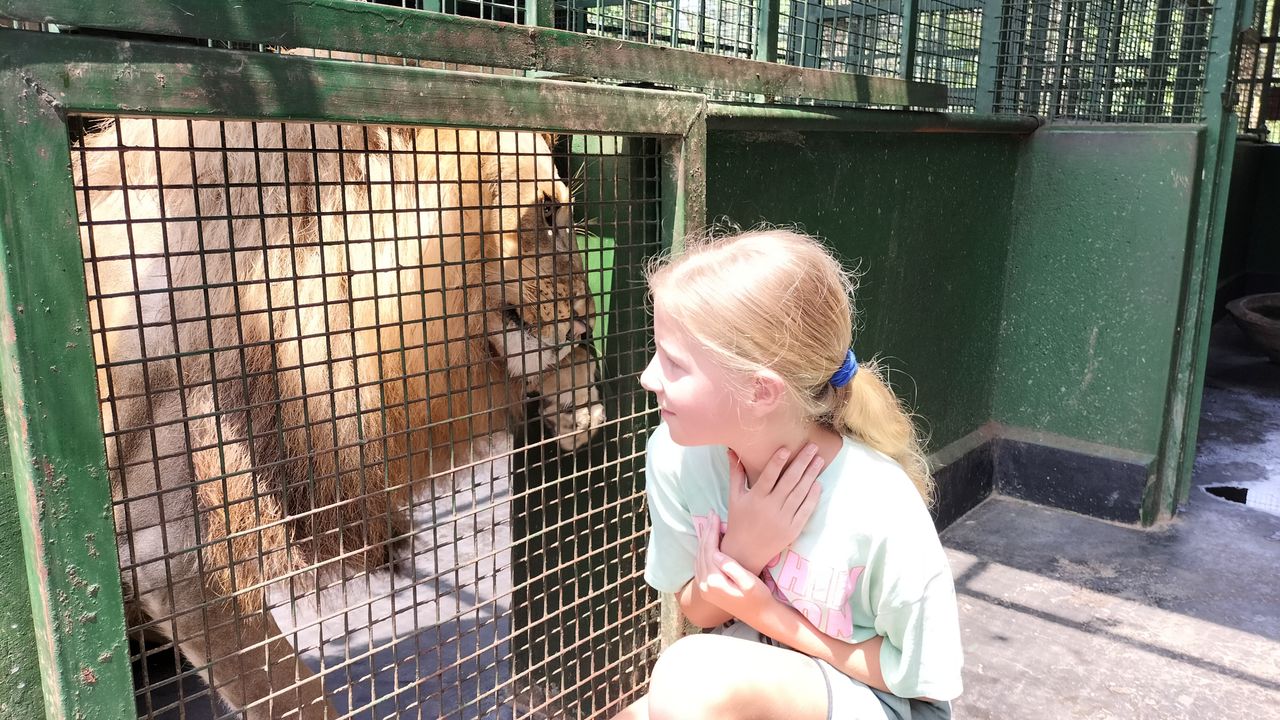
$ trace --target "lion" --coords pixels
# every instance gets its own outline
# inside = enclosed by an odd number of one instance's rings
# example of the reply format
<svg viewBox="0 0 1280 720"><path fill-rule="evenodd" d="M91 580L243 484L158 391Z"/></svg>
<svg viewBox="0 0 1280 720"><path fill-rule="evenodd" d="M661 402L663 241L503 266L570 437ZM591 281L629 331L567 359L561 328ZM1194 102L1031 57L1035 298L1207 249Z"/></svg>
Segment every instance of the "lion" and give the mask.
<svg viewBox="0 0 1280 720"><path fill-rule="evenodd" d="M604 421L590 345L595 311L571 222L569 189L556 172L548 136L527 132L207 120L119 119L91 131L73 153L101 409L125 596L132 624L173 641L224 702L252 719L337 717L318 679L299 659L264 605L264 591L283 582L314 589L323 576L366 572L393 562L392 545L410 534L406 510L416 494L443 491L451 472L482 459L484 438L511 426L527 394L537 394L542 417L566 451L581 447Z"/></svg>

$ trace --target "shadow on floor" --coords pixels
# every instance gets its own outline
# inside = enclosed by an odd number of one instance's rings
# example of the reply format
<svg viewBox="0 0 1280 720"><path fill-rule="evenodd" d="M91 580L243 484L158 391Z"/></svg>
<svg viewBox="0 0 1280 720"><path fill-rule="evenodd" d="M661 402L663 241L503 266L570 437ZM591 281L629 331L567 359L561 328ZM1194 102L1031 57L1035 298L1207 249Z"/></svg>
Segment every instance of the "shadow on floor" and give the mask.
<svg viewBox="0 0 1280 720"><path fill-rule="evenodd" d="M1280 518L1210 495L1204 485L1255 481L1280 475L1280 367L1267 363L1228 322L1215 325L1192 491L1176 520L1146 531L1000 497L990 499L943 533L955 574L966 650L965 693L956 705L957 718L1217 718L1262 716L1280 705Z"/></svg>

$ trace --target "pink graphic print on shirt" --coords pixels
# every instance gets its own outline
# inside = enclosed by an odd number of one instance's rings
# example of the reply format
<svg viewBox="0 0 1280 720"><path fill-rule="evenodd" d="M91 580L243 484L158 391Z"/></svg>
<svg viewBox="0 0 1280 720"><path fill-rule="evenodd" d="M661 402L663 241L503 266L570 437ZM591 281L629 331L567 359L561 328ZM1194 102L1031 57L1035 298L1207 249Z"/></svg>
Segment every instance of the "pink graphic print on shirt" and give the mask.
<svg viewBox="0 0 1280 720"><path fill-rule="evenodd" d="M796 609L824 634L840 640L850 640L853 635L852 609L848 602L865 567L838 568L812 563L803 556L788 547L770 563L762 574L762 580L776 598Z"/></svg>
<svg viewBox="0 0 1280 720"><path fill-rule="evenodd" d="M761 574L761 579L778 600L794 608L823 633L840 640L850 640L853 634L852 611L849 600L865 567L838 568L812 563L805 557L788 548L770 562ZM728 525L713 511L704 516L692 517L696 535L701 538L714 527L722 539Z"/></svg>

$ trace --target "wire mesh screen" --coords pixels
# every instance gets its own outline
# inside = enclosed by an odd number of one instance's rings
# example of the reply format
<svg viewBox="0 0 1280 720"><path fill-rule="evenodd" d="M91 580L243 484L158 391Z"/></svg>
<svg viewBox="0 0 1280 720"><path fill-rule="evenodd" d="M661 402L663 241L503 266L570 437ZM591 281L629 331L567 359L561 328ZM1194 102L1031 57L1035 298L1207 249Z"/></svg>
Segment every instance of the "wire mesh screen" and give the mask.
<svg viewBox="0 0 1280 720"><path fill-rule="evenodd" d="M514 23L525 23L526 15L526 0L364 0L376 4L420 10L427 10L468 17Z"/></svg>
<svg viewBox="0 0 1280 720"><path fill-rule="evenodd" d="M778 48L779 60L790 65L889 77L901 76L902 3L898 0L782 0Z"/></svg>
<svg viewBox="0 0 1280 720"><path fill-rule="evenodd" d="M641 454L651 408L637 381L648 341L639 268L660 242L657 144L641 138L554 136L529 132L137 118L82 121L72 152L98 384L141 718L488 718L600 716L632 700L656 651L656 599L641 581L644 520Z"/></svg>
<svg viewBox="0 0 1280 720"><path fill-rule="evenodd" d="M1241 44L1237 76L1237 102L1236 111L1240 118L1241 131L1257 133L1266 138L1275 127L1280 117L1280 96L1275 92L1280 79L1277 75L1280 70L1276 63L1277 38L1280 34L1280 5L1274 0L1258 0L1251 26Z"/></svg>
<svg viewBox="0 0 1280 720"><path fill-rule="evenodd" d="M947 85L949 110L955 112L972 112L975 107L982 32L983 0L921 0L917 7L913 79Z"/></svg>
<svg viewBox="0 0 1280 720"><path fill-rule="evenodd" d="M573 31L652 44L657 44L715 54L748 58L754 57L756 42L757 0L557 0L557 26Z"/></svg>
<svg viewBox="0 0 1280 720"><path fill-rule="evenodd" d="M1036 114L1050 118L1110 122L1175 123L1195 122L1202 119L1205 72L1214 7L1212 0L1035 0L1023 3L1004 2L1000 20L994 110L998 113Z"/></svg>

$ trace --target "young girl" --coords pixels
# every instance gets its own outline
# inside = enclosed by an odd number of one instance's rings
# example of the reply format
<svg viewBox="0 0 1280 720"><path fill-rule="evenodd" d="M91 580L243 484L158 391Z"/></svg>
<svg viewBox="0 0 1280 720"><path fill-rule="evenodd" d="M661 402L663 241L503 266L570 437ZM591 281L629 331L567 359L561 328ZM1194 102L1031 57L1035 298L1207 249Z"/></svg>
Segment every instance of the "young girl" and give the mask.
<svg viewBox="0 0 1280 720"><path fill-rule="evenodd" d="M927 509L933 487L912 423L873 365L859 365L851 348L852 282L835 258L813 239L787 230L767 230L698 243L651 272L656 352L640 381L655 396L663 418L647 445L647 493L652 524L645 576L650 586L676 595L682 612L694 624L714 632L682 638L659 657L646 697L626 709L618 718L680 718L820 720L946 718L961 689L958 617L950 569Z"/></svg>

